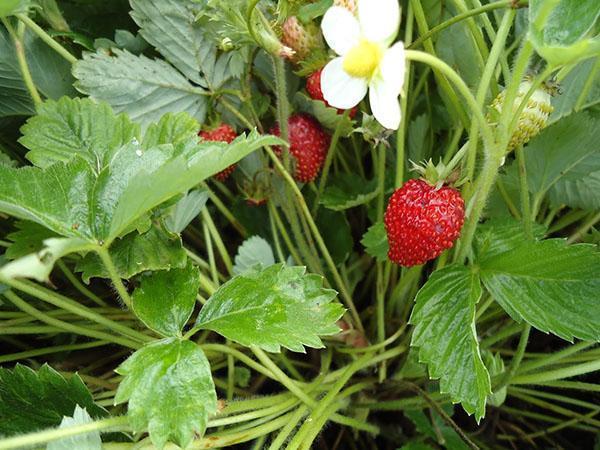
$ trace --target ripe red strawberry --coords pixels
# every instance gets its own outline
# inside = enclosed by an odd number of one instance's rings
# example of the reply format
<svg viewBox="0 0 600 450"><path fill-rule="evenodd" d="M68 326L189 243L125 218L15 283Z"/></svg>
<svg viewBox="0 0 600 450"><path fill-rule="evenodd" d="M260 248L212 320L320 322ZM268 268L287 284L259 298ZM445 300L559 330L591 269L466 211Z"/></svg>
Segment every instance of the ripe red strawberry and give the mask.
<svg viewBox="0 0 600 450"><path fill-rule="evenodd" d="M296 63L303 60L310 55L311 51L322 46L322 36L319 28L314 23L302 24L295 15L286 19L282 26L282 43L286 46L292 49L295 53L290 59Z"/></svg>
<svg viewBox="0 0 600 450"><path fill-rule="evenodd" d="M237 137L235 130L229 125L224 123L214 129L207 131L201 131L197 134L203 139L209 141L220 141L230 143ZM214 176L217 180L221 181L225 181L231 174L235 169L236 165L235 164L228 167Z"/></svg>
<svg viewBox="0 0 600 450"><path fill-rule="evenodd" d="M324 102L326 106L331 107L324 97L321 86L321 80L322 68L309 76L306 81L306 89L310 97L315 100L319 100ZM350 110L349 117L352 118L356 115L357 107L355 107ZM345 111L341 109L337 109L339 115Z"/></svg>
<svg viewBox="0 0 600 450"><path fill-rule="evenodd" d="M296 180L300 182L309 182L315 179L325 160L330 142L330 136L323 130L318 122L311 116L307 114L293 114L288 121L288 127L290 147L289 148L290 153L295 160L295 169L293 175ZM270 133L279 136L280 132L279 126L275 125ZM275 148L278 154L281 152L281 148Z"/></svg>
<svg viewBox="0 0 600 450"><path fill-rule="evenodd" d="M391 261L406 267L422 264L437 257L445 250L452 247L459 235L464 222L464 201L456 189L445 186L438 189L425 181L418 179L411 179L394 192L389 201L385 214L384 221L389 243L389 249L388 256Z"/></svg>

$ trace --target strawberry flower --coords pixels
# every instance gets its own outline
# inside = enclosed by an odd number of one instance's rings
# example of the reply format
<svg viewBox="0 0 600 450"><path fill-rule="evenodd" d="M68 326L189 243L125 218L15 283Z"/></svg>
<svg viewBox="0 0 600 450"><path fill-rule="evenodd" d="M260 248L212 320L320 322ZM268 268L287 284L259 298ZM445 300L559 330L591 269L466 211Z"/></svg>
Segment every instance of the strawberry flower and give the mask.
<svg viewBox="0 0 600 450"><path fill-rule="evenodd" d="M390 129L396 129L400 126L401 114L398 98L401 92L404 80L405 67L404 46L402 42L391 45L397 36L400 19L400 11L398 0L358 0L357 17L346 8L339 6L329 8L323 18L321 25L324 37L329 46L339 55L325 66L322 73L321 86L325 100L332 106L341 109L349 109L357 105L369 90L369 100L374 117L383 126Z"/></svg>

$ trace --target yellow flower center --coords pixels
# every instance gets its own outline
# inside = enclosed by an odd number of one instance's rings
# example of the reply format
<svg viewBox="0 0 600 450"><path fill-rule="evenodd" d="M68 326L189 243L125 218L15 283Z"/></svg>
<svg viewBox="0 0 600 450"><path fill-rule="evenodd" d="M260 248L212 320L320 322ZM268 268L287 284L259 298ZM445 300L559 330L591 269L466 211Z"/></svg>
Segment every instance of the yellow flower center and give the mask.
<svg viewBox="0 0 600 450"><path fill-rule="evenodd" d="M358 44L351 49L345 56L343 63L343 69L351 76L359 78L370 78L378 66L383 56L383 52L380 46L366 40L361 40Z"/></svg>

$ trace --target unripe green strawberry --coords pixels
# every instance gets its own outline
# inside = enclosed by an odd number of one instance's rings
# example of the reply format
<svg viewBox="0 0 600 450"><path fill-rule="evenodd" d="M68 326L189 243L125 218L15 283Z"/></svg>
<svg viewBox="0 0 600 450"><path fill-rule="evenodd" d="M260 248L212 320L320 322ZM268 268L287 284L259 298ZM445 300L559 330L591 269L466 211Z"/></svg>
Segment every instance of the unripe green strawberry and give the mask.
<svg viewBox="0 0 600 450"><path fill-rule="evenodd" d="M552 96L547 87L543 86L536 90L528 100L519 117L516 128L512 135L508 146L507 151L511 151L518 147L526 144L543 129L546 127L549 115L554 111L551 102ZM523 98L530 89L532 84L530 80L526 80L520 83L517 96L513 106L513 115L514 115ZM501 114L506 93L503 90L493 101L491 105L499 114Z"/></svg>
<svg viewBox="0 0 600 450"><path fill-rule="evenodd" d="M294 16L287 18L282 27L282 43L291 49L296 53L289 58L294 62L298 62L303 60L315 49L323 45L322 36L320 30L314 23L303 24Z"/></svg>

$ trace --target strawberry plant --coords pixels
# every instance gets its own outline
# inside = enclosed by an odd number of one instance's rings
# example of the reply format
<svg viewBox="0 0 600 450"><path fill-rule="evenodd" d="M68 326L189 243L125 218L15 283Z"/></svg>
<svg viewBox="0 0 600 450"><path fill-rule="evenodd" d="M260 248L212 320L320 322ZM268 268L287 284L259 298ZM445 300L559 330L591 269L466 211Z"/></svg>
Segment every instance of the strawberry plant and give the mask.
<svg viewBox="0 0 600 450"><path fill-rule="evenodd" d="M0 11L0 449L111 450L229 448L268 449L436 449L597 448L599 432L600 310L600 3L596 0L231 0L1 0Z"/></svg>

